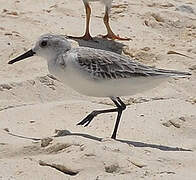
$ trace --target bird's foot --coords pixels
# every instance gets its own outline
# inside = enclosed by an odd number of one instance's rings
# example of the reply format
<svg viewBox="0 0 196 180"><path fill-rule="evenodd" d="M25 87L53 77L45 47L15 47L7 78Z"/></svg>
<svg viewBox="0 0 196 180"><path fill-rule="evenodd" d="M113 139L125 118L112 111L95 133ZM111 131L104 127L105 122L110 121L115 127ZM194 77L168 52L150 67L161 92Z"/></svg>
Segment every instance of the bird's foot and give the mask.
<svg viewBox="0 0 196 180"><path fill-rule="evenodd" d="M112 139L116 139L116 133L113 133L111 137Z"/></svg>
<svg viewBox="0 0 196 180"><path fill-rule="evenodd" d="M115 33L109 33L106 35L102 35L101 34L102 38L106 38L114 40L119 40L128 41L132 39L130 38L123 38L119 36L114 34Z"/></svg>
<svg viewBox="0 0 196 180"><path fill-rule="evenodd" d="M84 127L88 126L93 119L96 115L92 112L93 113L91 113L81 121L78 123L76 124L79 125L83 125Z"/></svg>
<svg viewBox="0 0 196 180"><path fill-rule="evenodd" d="M93 40L93 39L90 34L86 34L83 36L78 36L80 37L74 36L67 36L68 38L73 39L82 39L88 41L89 40Z"/></svg>

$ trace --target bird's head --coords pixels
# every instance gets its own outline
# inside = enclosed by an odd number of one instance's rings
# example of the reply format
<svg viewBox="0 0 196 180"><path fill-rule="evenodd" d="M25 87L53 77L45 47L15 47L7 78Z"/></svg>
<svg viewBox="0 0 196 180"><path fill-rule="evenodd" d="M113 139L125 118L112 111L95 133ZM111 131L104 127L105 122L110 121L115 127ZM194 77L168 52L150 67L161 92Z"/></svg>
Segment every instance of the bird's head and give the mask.
<svg viewBox="0 0 196 180"><path fill-rule="evenodd" d="M35 55L38 56L44 57L45 59L49 60L58 56L58 55L71 49L71 44L66 39L66 38L60 35L45 34L45 35L40 36L40 37L33 48L23 54L8 62L8 64L12 64L19 61Z"/></svg>

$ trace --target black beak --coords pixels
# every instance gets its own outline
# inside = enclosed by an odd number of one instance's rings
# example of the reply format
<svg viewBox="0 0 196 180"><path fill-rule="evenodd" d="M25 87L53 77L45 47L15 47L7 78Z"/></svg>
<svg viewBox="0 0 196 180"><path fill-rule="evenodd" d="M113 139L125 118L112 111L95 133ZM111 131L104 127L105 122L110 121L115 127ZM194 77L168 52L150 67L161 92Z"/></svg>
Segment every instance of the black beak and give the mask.
<svg viewBox="0 0 196 180"><path fill-rule="evenodd" d="M8 62L8 64L12 64L16 62L24 59L32 56L36 53L35 52L34 53L32 49L23 54L18 57L17 57L14 59Z"/></svg>

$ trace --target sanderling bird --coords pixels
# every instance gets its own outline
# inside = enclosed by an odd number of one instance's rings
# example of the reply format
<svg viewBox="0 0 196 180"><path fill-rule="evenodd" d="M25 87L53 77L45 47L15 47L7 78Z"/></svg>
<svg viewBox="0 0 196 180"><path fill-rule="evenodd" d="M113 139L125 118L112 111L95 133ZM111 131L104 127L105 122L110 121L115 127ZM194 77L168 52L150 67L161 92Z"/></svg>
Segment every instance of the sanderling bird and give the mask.
<svg viewBox="0 0 196 180"><path fill-rule="evenodd" d="M130 38L122 38L117 35L114 34L110 26L109 21L109 13L112 6L112 1L114 0L84 0L83 1L85 7L86 13L86 30L84 36L80 37L69 36L67 37L74 38L88 40L93 39L90 34L89 27L90 20L91 10L89 3L89 1L91 2L92 1L101 1L105 6L105 14L103 19L107 30L107 35L104 35L103 38L115 39L122 40L130 40Z"/></svg>
<svg viewBox="0 0 196 180"><path fill-rule="evenodd" d="M72 48L70 43L64 36L47 34L41 36L32 49L8 62L8 64L12 64L23 59L36 55L47 59L48 68L50 73L79 93L89 96L100 97L108 97L112 100L116 107L114 108L103 110L94 110L76 125L81 125L88 126L95 116L105 113L117 112L117 117L113 133L111 138L116 139L116 136L122 112L126 109L126 106L120 98L120 96L124 96L136 94L136 93L148 90L156 86L168 78L173 76L182 77L192 74L186 72L182 72L171 70L167 70L150 67L139 63L125 56L108 51L84 47Z"/></svg>

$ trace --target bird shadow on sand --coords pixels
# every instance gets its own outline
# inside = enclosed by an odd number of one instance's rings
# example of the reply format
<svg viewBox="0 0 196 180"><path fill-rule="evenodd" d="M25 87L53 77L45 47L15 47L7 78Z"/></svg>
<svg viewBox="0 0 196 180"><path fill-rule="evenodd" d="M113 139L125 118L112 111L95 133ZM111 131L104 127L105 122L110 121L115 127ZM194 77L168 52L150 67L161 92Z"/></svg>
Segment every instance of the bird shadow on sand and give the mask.
<svg viewBox="0 0 196 180"><path fill-rule="evenodd" d="M146 143L142 142L126 140L118 139L115 140L118 141L122 143L127 143L125 144L131 145L135 147L146 147L150 148L157 149L164 151L186 151L190 152L192 151L191 149L187 149L179 147L173 147L162 145ZM85 138L101 142L104 139L99 137L98 137L83 133L73 133L68 130L56 130L56 132L57 134L53 136L50 137L55 138L66 136L76 136ZM38 138L30 137L19 135L9 132L7 132L9 135L20 138L27 139L35 141L39 141L43 139L42 138Z"/></svg>
<svg viewBox="0 0 196 180"><path fill-rule="evenodd" d="M93 40L86 41L86 40L74 38L67 38L75 41L76 41L80 47L88 47L98 49L114 52L120 54L122 54L123 47L126 46L125 44L115 41L102 38L98 37L94 37Z"/></svg>
<svg viewBox="0 0 196 180"><path fill-rule="evenodd" d="M118 139L115 140L117 141L128 144L129 145L133 145L135 147L146 147L158 149L164 151L192 151L191 149L187 149L179 147L173 147L161 145L145 143L136 141L133 141ZM86 138L93 140L100 141L100 142L104 139L102 138L101 138L87 134L81 133L73 133L67 130L58 130L57 133L58 134L52 137L72 136L78 136Z"/></svg>

